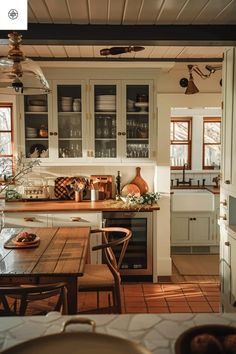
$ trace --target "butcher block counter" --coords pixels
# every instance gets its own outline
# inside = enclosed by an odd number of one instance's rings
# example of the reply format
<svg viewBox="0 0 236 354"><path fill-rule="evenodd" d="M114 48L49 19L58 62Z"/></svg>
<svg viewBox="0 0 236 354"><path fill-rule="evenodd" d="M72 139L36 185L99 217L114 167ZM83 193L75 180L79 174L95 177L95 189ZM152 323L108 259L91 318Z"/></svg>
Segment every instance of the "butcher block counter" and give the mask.
<svg viewBox="0 0 236 354"><path fill-rule="evenodd" d="M89 201L75 202L73 199L72 201L66 200L50 200L46 201L29 201L3 202L5 201L0 202L0 211L9 212L32 212L71 211L126 211L124 210L133 211L131 210L137 211L137 210L150 212L151 211L158 210L161 208L156 204L151 206L145 206L141 208L137 207L129 207L121 201L110 200L96 201L93 202Z"/></svg>

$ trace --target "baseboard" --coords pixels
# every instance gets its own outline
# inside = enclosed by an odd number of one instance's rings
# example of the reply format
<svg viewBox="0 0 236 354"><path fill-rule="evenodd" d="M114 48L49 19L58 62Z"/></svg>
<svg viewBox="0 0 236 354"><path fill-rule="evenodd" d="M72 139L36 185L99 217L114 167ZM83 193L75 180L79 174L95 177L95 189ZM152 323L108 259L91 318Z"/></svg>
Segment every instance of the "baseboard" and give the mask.
<svg viewBox="0 0 236 354"><path fill-rule="evenodd" d="M158 276L157 279L157 283L167 283L172 282L171 277L172 276Z"/></svg>

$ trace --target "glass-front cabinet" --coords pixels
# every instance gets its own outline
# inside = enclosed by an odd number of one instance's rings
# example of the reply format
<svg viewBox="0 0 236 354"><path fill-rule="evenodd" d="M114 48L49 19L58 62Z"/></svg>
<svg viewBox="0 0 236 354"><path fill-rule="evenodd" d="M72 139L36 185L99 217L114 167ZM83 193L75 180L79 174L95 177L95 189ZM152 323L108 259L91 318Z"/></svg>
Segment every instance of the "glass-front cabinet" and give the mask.
<svg viewBox="0 0 236 354"><path fill-rule="evenodd" d="M61 159L68 158L83 158L83 130L82 107L83 106L82 99L82 86L78 84L58 84L57 87L57 122L58 144L57 158Z"/></svg>
<svg viewBox="0 0 236 354"><path fill-rule="evenodd" d="M91 111L93 126L92 131L94 132L93 139L94 143L92 148L95 159L123 160L149 160L151 156L151 144L149 132L153 130L150 127L152 121L151 116L153 113L153 89L151 81L127 81L119 80L110 82L98 80L90 82L91 90Z"/></svg>
<svg viewBox="0 0 236 354"><path fill-rule="evenodd" d="M152 144L151 137L155 129L153 115L153 80L99 80L52 80L52 92L48 95L25 95L23 111L24 119L24 134L25 156L29 158L39 157L49 162L89 162L94 163L95 161L101 163L106 162L151 161L151 148Z"/></svg>
<svg viewBox="0 0 236 354"><path fill-rule="evenodd" d="M24 126L25 148L25 156L29 158L48 158L50 153L49 148L49 135L48 130L49 130L48 107L48 95L40 95L24 95Z"/></svg>

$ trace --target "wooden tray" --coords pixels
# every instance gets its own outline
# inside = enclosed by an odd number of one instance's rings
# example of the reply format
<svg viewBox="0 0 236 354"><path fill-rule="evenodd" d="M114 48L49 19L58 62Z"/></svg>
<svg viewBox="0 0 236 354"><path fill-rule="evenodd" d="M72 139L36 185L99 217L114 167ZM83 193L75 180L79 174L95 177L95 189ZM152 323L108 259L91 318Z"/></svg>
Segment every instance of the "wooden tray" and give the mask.
<svg viewBox="0 0 236 354"><path fill-rule="evenodd" d="M13 235L9 240L5 242L4 247L4 248L11 249L15 249L34 248L38 247L40 242L40 238L38 235L35 240L30 242L25 243L21 242L17 242L16 239L17 235Z"/></svg>

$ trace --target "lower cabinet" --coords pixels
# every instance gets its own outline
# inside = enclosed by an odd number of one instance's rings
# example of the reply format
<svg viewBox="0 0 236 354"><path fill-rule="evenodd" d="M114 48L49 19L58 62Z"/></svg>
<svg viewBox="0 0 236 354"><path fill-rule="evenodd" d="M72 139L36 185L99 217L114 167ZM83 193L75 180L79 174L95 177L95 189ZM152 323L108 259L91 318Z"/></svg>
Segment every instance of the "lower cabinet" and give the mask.
<svg viewBox="0 0 236 354"><path fill-rule="evenodd" d="M28 212L17 213L11 212L6 212L4 226L7 227L27 227L31 228L36 227L57 227L61 226L76 227L81 227L88 226L92 228L97 228L101 227L102 223L102 212L54 212L49 214L37 212L38 213ZM97 244L101 243L101 234L92 234L90 240L90 250L91 262L94 264L101 263L101 255L98 251L94 252L91 251L92 247Z"/></svg>
<svg viewBox="0 0 236 354"><path fill-rule="evenodd" d="M171 214L171 246L180 245L211 245L215 242L214 237L213 228L214 230L214 218L212 213L175 213Z"/></svg>

